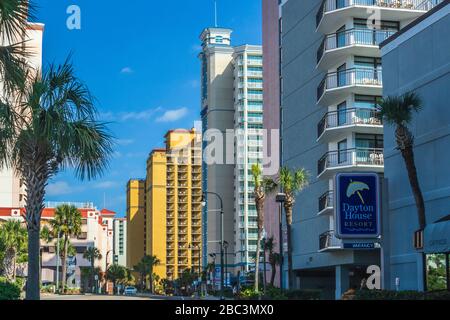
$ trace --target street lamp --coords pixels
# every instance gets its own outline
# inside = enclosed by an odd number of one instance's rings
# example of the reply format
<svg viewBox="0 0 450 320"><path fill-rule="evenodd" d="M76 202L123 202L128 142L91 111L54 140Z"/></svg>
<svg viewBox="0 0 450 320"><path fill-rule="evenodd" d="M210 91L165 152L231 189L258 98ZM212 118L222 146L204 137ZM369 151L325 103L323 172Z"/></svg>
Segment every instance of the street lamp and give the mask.
<svg viewBox="0 0 450 320"><path fill-rule="evenodd" d="M221 238L220 243L221 275L221 281L220 286L221 296L221 300L224 300L224 247L223 249L224 239L223 218L224 214L223 205L223 201L220 195L216 193L212 192L203 192L201 202L203 207L205 207L207 203L206 204L206 199L205 194L208 194L216 196L219 199L220 203L220 217L221 215L220 224L220 228Z"/></svg>
<svg viewBox="0 0 450 320"><path fill-rule="evenodd" d="M264 292L266 292L267 277L266 273L266 247L267 237L267 233L264 229L262 242L263 252L263 273L264 271L263 278L263 282Z"/></svg>
<svg viewBox="0 0 450 320"><path fill-rule="evenodd" d="M284 260L283 253L283 243L282 238L283 240L282 229L282 209L283 205L286 200L286 194L284 193L278 193L276 197L276 202L279 203L279 244L280 264L280 289L283 290L283 264Z"/></svg>
<svg viewBox="0 0 450 320"><path fill-rule="evenodd" d="M228 253L227 251L228 249L229 244L226 240L225 242L224 240L223 245L225 252L225 275L226 279L225 282L227 283L228 276L228 272L227 268L228 264L228 257L227 259Z"/></svg>

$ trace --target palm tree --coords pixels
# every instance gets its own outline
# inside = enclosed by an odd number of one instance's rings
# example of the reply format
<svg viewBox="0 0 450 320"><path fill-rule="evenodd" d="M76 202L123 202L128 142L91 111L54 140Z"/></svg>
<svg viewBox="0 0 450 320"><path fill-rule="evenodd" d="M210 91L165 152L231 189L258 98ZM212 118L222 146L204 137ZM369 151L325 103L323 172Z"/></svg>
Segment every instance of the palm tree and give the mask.
<svg viewBox="0 0 450 320"><path fill-rule="evenodd" d="M141 260L135 267L134 265L134 271L138 272L140 275L141 279L141 283L142 289L146 289L146 280L148 275L150 275L150 290L153 294L153 271L154 267L160 264L162 262L155 256L145 255Z"/></svg>
<svg viewBox="0 0 450 320"><path fill-rule="evenodd" d="M23 90L25 82L27 70L27 64L25 58L31 54L26 47L26 42L25 42L29 17L34 15L34 7L29 2L29 0L2 0L0 3L0 35L2 35L2 41L0 41L0 78L4 85L6 96L10 97L16 90Z"/></svg>
<svg viewBox="0 0 450 320"><path fill-rule="evenodd" d="M419 95L413 92L408 92L401 96L393 96L385 98L381 103L381 115L386 123L395 126L395 134L397 147L400 151L406 166L409 180L417 207L417 213L420 230L424 230L426 226L426 219L424 199L418 179L414 156L414 136L408 127L412 121L413 113L418 113L423 107L422 101Z"/></svg>
<svg viewBox="0 0 450 320"><path fill-rule="evenodd" d="M27 195L25 199L26 220L29 237L29 253L27 291L26 299L35 300L40 299L39 284L39 239L41 214L44 207L45 189L50 179L56 175L59 171L69 167L74 167L76 176L82 179L92 179L102 174L108 163L112 150L112 137L108 134L105 124L98 122L92 96L85 85L74 75L74 70L71 64L67 61L59 67L51 66L43 75L37 74L31 80L20 100L19 108L14 108L6 103L0 104L0 167L6 165L15 169L22 178L25 186ZM16 112L10 111L20 109Z"/></svg>
<svg viewBox="0 0 450 320"><path fill-rule="evenodd" d="M306 188L308 184L308 172L304 169L295 170L291 171L288 167L283 167L280 171L279 183L285 195L285 199L284 206L286 218L287 226L288 261L289 288L292 288L293 284L292 279L293 281L292 252L292 237L291 230L293 214L293 206L294 208L296 194Z"/></svg>
<svg viewBox="0 0 450 320"><path fill-rule="evenodd" d="M125 267L117 265L118 264L112 264L108 269L106 273L106 277L108 281L109 280L113 282L113 292L117 294L117 283L123 281L127 278L127 271Z"/></svg>
<svg viewBox="0 0 450 320"><path fill-rule="evenodd" d="M255 266L255 279L254 288L257 293L259 290L259 270L260 254L262 235L263 230L264 226L264 205L266 194L272 192L276 189L276 184L272 179L266 178L262 176L262 170L259 164L254 164L251 170L254 183L254 190L253 194L254 196L257 214L258 232L258 237L256 253Z"/></svg>
<svg viewBox="0 0 450 320"><path fill-rule="evenodd" d="M16 279L17 259L26 252L27 234L26 228L24 228L19 220L9 220L3 224L0 229L0 237L2 241L5 251L3 263L4 263L3 267L6 272L6 275L9 280L15 281Z"/></svg>
<svg viewBox="0 0 450 320"><path fill-rule="evenodd" d="M94 284L95 278L94 280L95 274L95 261L98 260L102 259L102 255L100 251L95 247L88 247L83 254L83 258L89 261L91 265L91 273L90 271L91 285L92 293L94 293Z"/></svg>
<svg viewBox="0 0 450 320"><path fill-rule="evenodd" d="M276 266L280 264L281 260L281 256L278 252L274 252L275 244L274 239L275 238L271 237L265 242L264 249L264 253L268 252L268 260L272 270L271 275L270 285L274 287L274 282L276 274Z"/></svg>
<svg viewBox="0 0 450 320"><path fill-rule="evenodd" d="M55 233L60 235L62 244L61 248L62 270L62 284L63 293L65 293L66 282L67 272L67 263L68 251L71 237L78 237L81 233L82 217L80 212L75 206L71 205L64 204L57 207L55 211L55 215L53 221L52 219L50 223Z"/></svg>

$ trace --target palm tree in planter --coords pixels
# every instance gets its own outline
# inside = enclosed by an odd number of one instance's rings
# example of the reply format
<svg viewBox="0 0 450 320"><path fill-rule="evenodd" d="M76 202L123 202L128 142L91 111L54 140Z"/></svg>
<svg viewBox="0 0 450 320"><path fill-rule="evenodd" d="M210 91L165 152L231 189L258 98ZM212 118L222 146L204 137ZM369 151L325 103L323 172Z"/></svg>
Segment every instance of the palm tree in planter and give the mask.
<svg viewBox="0 0 450 320"><path fill-rule="evenodd" d="M102 259L102 255L99 249L95 247L88 247L83 254L83 258L89 261L91 265L90 278L90 285L92 292L93 293L94 293L95 273L95 262L96 260L100 260Z"/></svg>
<svg viewBox="0 0 450 320"><path fill-rule="evenodd" d="M380 109L380 113L386 123L395 126L395 134L397 147L400 151L405 163L409 180L415 200L420 230L424 230L426 226L426 219L424 199L420 186L414 156L414 136L408 127L413 119L413 113L418 113L423 107L422 101L419 95L413 92L408 92L401 96L393 96L385 98L381 103Z"/></svg>
<svg viewBox="0 0 450 320"><path fill-rule="evenodd" d="M287 167L283 167L280 171L279 183L285 195L285 199L284 206L286 218L287 230L288 256L288 268L289 282L289 286L291 289L293 285L292 280L293 276L292 257L292 236L291 231L293 216L293 209L294 207L296 194L300 192L307 187L308 183L308 174L305 169L291 170Z"/></svg>
<svg viewBox="0 0 450 320"><path fill-rule="evenodd" d="M50 66L42 76L39 72L32 78L24 93L15 105L4 102L0 105L0 167L6 165L15 169L22 178L26 191L25 205L28 234L28 274L26 299L35 300L40 299L39 284L39 237L42 211L44 207L45 190L49 180L62 170L71 167L75 169L75 175L81 179L92 179L102 174L108 163L112 152L112 139L103 123L98 122L92 96L86 86L75 76L73 66L67 60L62 66Z"/></svg>
<svg viewBox="0 0 450 320"><path fill-rule="evenodd" d="M5 251L3 261L3 268L8 279L14 281L16 280L16 273L18 260L24 253L26 254L27 233L26 228L24 228L19 220L9 220L3 224L0 228L0 237L2 241Z"/></svg>
<svg viewBox="0 0 450 320"><path fill-rule="evenodd" d="M61 239L62 246L60 246L61 250L62 267L62 283L63 293L65 293L67 272L67 265L68 251L70 242L70 238L79 236L81 234L82 216L79 210L75 206L71 205L64 204L56 208L55 213L54 219L50 221L50 224L55 233L60 235Z"/></svg>
<svg viewBox="0 0 450 320"><path fill-rule="evenodd" d="M253 194L255 202L257 214L258 233L255 263L255 277L254 290L259 293L259 267L261 247L262 234L264 227L264 205L266 194L275 191L277 186L275 182L271 179L264 177L263 178L261 166L258 164L254 164L251 169L254 185L254 189Z"/></svg>
<svg viewBox="0 0 450 320"><path fill-rule="evenodd" d="M113 283L113 292L117 294L117 283L120 282L124 281L127 277L127 271L125 267L117 265L118 264L112 264L108 269L106 273L106 278Z"/></svg>

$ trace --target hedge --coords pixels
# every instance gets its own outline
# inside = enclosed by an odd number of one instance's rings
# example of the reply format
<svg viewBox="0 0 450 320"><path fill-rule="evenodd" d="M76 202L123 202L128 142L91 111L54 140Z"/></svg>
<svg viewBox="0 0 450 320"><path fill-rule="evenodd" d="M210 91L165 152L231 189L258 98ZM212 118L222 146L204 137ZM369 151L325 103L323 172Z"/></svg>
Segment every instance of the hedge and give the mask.
<svg viewBox="0 0 450 320"><path fill-rule="evenodd" d="M448 291L425 292L411 291L399 291L377 290L359 290L355 292L354 300L450 300L450 292Z"/></svg>
<svg viewBox="0 0 450 320"><path fill-rule="evenodd" d="M0 300L19 300L20 298L21 290L20 285L16 283L12 283L3 278L0 277Z"/></svg>

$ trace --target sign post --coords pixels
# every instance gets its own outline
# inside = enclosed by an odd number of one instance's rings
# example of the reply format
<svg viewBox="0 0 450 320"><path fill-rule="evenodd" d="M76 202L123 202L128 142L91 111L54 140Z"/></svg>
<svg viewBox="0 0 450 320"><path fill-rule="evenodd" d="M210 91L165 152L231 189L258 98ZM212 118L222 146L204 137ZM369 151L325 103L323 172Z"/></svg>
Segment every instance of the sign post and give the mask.
<svg viewBox="0 0 450 320"><path fill-rule="evenodd" d="M336 204L335 209L336 237L343 239L377 239L381 236L380 219L380 187L378 174L374 173L341 173L336 176ZM366 245L368 250L372 245Z"/></svg>

